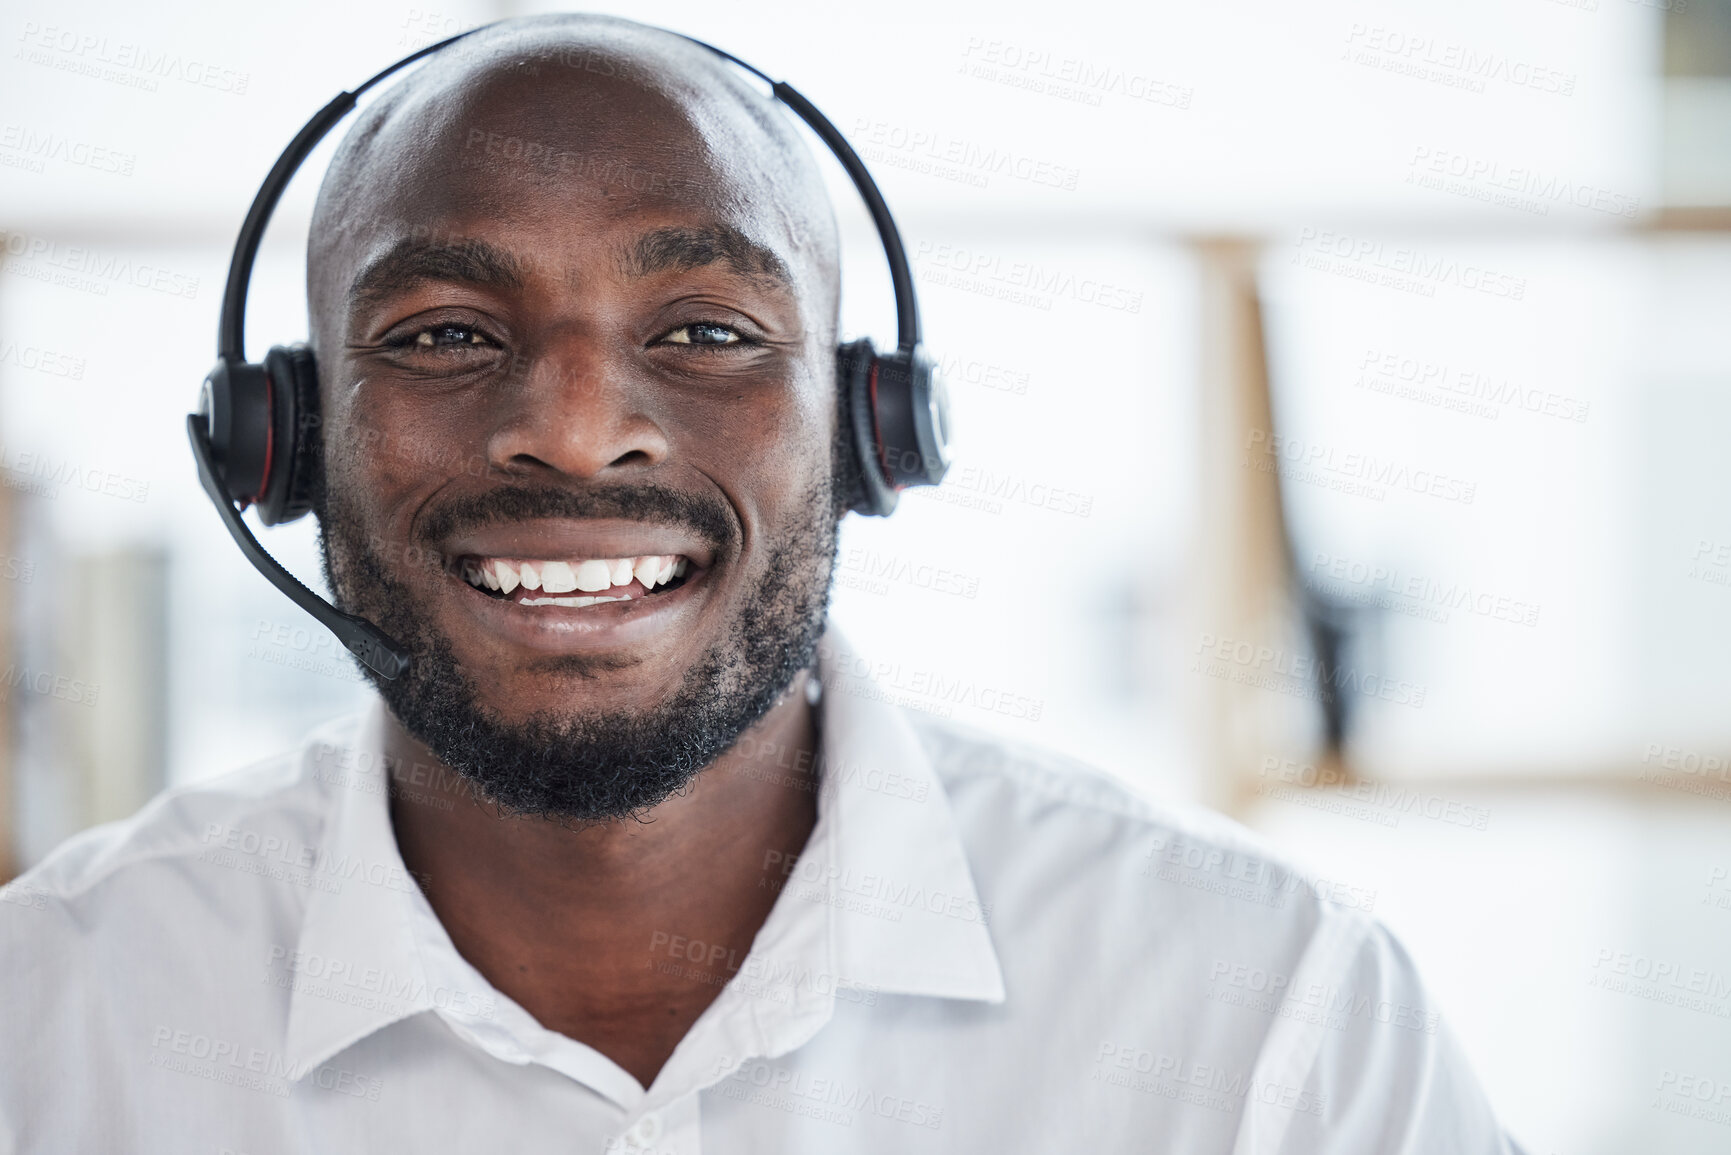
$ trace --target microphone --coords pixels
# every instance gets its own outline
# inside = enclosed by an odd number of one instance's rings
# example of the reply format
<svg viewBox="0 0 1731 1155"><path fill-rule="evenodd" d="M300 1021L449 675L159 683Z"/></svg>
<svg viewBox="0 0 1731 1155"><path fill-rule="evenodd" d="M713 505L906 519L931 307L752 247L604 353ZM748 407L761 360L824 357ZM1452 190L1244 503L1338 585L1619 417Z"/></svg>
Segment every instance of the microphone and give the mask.
<svg viewBox="0 0 1731 1155"><path fill-rule="evenodd" d="M187 429L202 486L216 506L226 528L247 559L275 587L334 634L361 662L384 678L392 681L407 671L411 661L405 647L367 619L340 610L300 582L264 549L242 519L240 507L235 504L218 478L210 437L208 418L200 412L187 416Z"/></svg>

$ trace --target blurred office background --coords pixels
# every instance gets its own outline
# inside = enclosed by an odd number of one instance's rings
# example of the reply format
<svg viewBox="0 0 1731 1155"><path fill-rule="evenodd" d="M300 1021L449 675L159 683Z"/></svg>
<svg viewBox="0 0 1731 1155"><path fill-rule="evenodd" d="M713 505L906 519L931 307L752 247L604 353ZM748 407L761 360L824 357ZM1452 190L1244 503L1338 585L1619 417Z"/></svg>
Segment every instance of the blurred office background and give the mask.
<svg viewBox="0 0 1731 1155"><path fill-rule="evenodd" d="M930 344L946 368L957 412L960 463L940 491L909 494L895 519L846 526L834 614L908 705L1078 754L1163 799L1222 807L1324 876L1349 884L1412 948L1513 1133L1535 1153L1706 1152L1730 1149L1731 949L1731 506L1724 437L1731 424L1731 3L1726 0L1514 0L822 6L755 0L721 6L669 0L606 9L702 36L802 88L855 141L882 182L915 257ZM82 826L127 815L152 794L268 755L368 694L346 654L243 564L196 485L181 422L213 357L217 305L233 235L268 164L314 109L410 49L535 4L316 0L292 6L9 1L0 12L0 668L0 852L16 872ZM326 144L285 199L254 279L250 350L305 334L302 246ZM862 210L830 166L848 245L844 315L850 333L891 333L888 283ZM310 581L317 576L312 525L270 533L269 546Z"/></svg>

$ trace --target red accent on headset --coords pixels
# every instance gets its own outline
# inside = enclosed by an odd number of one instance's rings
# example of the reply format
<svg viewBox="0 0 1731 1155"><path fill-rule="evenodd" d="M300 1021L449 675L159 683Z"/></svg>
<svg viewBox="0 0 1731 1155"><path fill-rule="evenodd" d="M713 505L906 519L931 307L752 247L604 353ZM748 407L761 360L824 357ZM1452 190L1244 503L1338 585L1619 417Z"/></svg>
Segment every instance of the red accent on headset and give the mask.
<svg viewBox="0 0 1731 1155"><path fill-rule="evenodd" d="M266 395L266 443L263 466L257 494L242 505L244 509L247 504L254 504L261 498L268 486L274 451L274 382L268 371L265 375Z"/></svg>
<svg viewBox="0 0 1731 1155"><path fill-rule="evenodd" d="M877 387L879 360L875 355L871 360L868 376L868 386L874 432L882 471L885 481L894 490L899 492L906 486L897 484L888 460L887 450L881 430L878 406Z"/></svg>

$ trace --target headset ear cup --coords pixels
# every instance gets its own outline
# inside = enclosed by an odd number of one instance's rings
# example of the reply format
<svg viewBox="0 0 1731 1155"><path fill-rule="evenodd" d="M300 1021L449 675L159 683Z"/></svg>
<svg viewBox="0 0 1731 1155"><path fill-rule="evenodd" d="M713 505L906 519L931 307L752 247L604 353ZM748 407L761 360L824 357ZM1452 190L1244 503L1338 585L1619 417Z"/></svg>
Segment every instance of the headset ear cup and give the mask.
<svg viewBox="0 0 1731 1155"><path fill-rule="evenodd" d="M872 371L872 405L880 459L887 483L897 489L940 484L949 467L947 396L933 364L918 343L911 349L899 349L877 356Z"/></svg>
<svg viewBox="0 0 1731 1155"><path fill-rule="evenodd" d="M877 363L876 351L868 337L840 345L838 352L837 381L851 437L851 510L865 515L887 516L896 508L898 495L885 475L879 452L878 424L872 398L872 375Z"/></svg>
<svg viewBox="0 0 1731 1155"><path fill-rule="evenodd" d="M950 468L951 417L949 396L944 378L922 346L916 345L910 357L910 399L920 466L918 478L907 479L907 485L940 485Z"/></svg>
<svg viewBox="0 0 1731 1155"><path fill-rule="evenodd" d="M304 344L271 347L263 363L270 388L272 444L268 469L256 507L260 518L267 526L295 520L310 511L321 455L320 419L317 368L311 349Z"/></svg>
<svg viewBox="0 0 1731 1155"><path fill-rule="evenodd" d="M317 366L311 347L297 343L288 350L295 366L293 375L296 406L296 421L283 520L294 520L309 513L313 508L319 473L323 467L322 414Z"/></svg>
<svg viewBox="0 0 1731 1155"><path fill-rule="evenodd" d="M245 506L255 501L263 487L271 438L269 390L263 365L238 361L220 360L205 380L200 399L200 412L206 420L214 469L227 499Z"/></svg>

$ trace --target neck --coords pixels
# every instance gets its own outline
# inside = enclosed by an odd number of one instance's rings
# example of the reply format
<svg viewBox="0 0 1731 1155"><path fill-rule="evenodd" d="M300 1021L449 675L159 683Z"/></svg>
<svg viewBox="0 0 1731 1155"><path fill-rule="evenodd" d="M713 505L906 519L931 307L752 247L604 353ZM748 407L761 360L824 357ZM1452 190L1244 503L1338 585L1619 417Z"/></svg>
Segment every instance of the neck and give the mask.
<svg viewBox="0 0 1731 1155"><path fill-rule="evenodd" d="M421 879L430 903L458 949L486 978L547 1026L587 1043L611 1057L646 1086L687 1029L739 966L774 903L783 864L801 852L816 821L817 723L801 674L771 712L681 792L636 819L576 825L532 817L504 817L460 781L437 792L407 785L407 777L453 783L456 776L413 774L411 767L438 765L437 759L392 718L385 746L396 784L390 811L404 862ZM676 944L705 943L696 961Z"/></svg>

